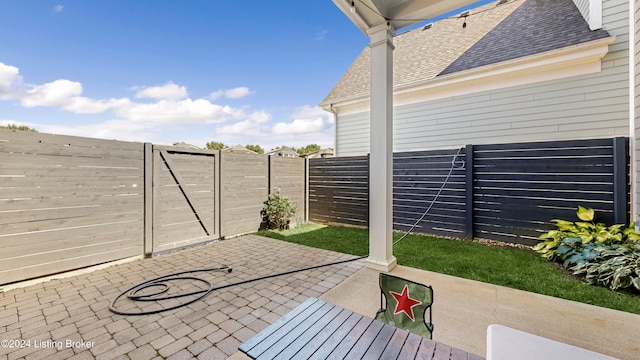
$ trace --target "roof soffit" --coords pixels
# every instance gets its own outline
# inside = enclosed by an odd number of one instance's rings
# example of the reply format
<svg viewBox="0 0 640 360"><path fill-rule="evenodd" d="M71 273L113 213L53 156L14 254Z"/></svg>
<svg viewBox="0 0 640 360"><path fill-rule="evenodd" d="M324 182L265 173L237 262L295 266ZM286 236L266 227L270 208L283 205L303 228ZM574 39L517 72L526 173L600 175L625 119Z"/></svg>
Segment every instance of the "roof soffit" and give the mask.
<svg viewBox="0 0 640 360"><path fill-rule="evenodd" d="M356 12L351 12L351 0L333 0L337 7L366 35L368 30L375 27L390 21L390 25L395 29L400 29L414 24L421 21L436 17L443 14L477 2L479 0L354 0L354 4L356 8Z"/></svg>

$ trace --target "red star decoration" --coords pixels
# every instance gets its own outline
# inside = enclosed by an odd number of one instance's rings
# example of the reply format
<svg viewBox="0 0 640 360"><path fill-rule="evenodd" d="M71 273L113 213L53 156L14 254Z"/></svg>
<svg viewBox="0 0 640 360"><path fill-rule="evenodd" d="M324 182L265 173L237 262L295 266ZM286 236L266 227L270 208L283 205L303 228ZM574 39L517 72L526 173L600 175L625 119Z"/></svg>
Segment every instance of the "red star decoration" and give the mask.
<svg viewBox="0 0 640 360"><path fill-rule="evenodd" d="M398 293L391 291L388 292L396 299L397 303L394 311L394 315L404 312L413 322L415 319L413 311L413 307L422 304L422 302L412 298L409 296L408 287L405 283L402 293Z"/></svg>

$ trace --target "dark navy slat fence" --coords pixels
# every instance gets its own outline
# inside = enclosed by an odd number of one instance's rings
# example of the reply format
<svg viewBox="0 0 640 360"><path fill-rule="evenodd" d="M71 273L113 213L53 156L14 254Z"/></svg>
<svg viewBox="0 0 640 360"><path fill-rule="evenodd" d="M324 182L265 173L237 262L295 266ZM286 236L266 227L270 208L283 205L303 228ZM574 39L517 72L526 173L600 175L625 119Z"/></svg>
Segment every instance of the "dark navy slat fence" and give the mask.
<svg viewBox="0 0 640 360"><path fill-rule="evenodd" d="M314 209L309 214L309 220L318 222L337 223L364 227L368 226L368 156L360 156L356 157L322 158L309 159L309 210Z"/></svg>
<svg viewBox="0 0 640 360"><path fill-rule="evenodd" d="M393 212L394 229L406 231L422 216L442 187L441 193L425 218L416 225L414 232L464 237L465 225L465 206L466 200L465 171L463 165L465 154L464 149L458 155L454 164L453 162L459 149L446 150L394 153L393 186L393 197L394 201ZM451 170L451 174L444 189L442 185Z"/></svg>
<svg viewBox="0 0 640 360"><path fill-rule="evenodd" d="M539 235L553 227L548 221L555 218L573 220L578 204L595 208L600 223L629 223L629 147L627 138L602 139L466 146L462 149L394 153L393 198L394 230L405 231L413 225L430 205L451 170L450 178L428 214L416 226L414 232L471 238L475 237L524 244L535 244ZM368 156L342 158L311 159L309 163L309 184L310 220L364 226L368 226ZM457 158L452 170L452 162L457 153Z"/></svg>

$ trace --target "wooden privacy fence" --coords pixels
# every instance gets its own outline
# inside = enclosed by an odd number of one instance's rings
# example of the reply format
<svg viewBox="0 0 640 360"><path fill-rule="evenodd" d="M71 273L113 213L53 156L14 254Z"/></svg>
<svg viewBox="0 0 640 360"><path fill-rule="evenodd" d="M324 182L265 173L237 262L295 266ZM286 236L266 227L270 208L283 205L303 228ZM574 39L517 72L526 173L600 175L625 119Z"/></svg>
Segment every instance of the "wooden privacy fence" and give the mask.
<svg viewBox="0 0 640 360"><path fill-rule="evenodd" d="M306 161L299 158L277 159L262 155L253 155L152 145L147 143L136 143L6 130L0 130L0 285L134 256L147 255L184 246L254 231L261 225L261 210L271 188L278 187L298 205L297 222L306 220Z"/></svg>
<svg viewBox="0 0 640 360"><path fill-rule="evenodd" d="M460 151L456 159L459 149L394 153L393 186L393 221L395 230L407 230L420 218L432 202L451 170L449 180L427 215L416 225L415 232L472 238L476 237L523 244L535 244L539 235L553 227L548 221L553 218L576 220L575 211L578 205L589 206L596 210L598 221L609 223L629 223L629 151L627 138L603 139L467 146ZM368 227L368 156L342 158L311 159L309 163L309 220Z"/></svg>
<svg viewBox="0 0 640 360"><path fill-rule="evenodd" d="M140 144L0 130L0 283L7 283L142 254L144 230L144 148Z"/></svg>
<svg viewBox="0 0 640 360"><path fill-rule="evenodd" d="M368 157L323 158L310 160L231 153L27 132L0 131L0 284L8 283L134 256L147 255L180 247L254 231L260 227L262 206L272 188L278 187L297 204L298 211L294 223L308 220L368 227ZM394 229L407 230L424 214L448 176L448 181L427 215L417 225L414 231L442 235L485 238L516 243L535 244L540 233L551 228L550 218L574 219L577 205L595 208L600 222L629 223L629 147L627 138L467 146L462 149L394 153L393 198Z"/></svg>

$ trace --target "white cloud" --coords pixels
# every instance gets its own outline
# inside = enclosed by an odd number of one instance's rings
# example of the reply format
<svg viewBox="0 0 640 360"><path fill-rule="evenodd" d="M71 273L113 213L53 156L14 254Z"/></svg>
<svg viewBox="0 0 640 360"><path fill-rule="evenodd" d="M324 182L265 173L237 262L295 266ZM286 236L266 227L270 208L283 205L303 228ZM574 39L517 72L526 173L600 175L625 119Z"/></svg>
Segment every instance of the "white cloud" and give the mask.
<svg viewBox="0 0 640 360"><path fill-rule="evenodd" d="M93 114L92 117L83 116L53 125L47 124L25 124L42 132L131 141L145 141L168 144L194 136L191 132L199 128L197 137L202 137L202 144L212 140L219 141L229 144L258 144L267 149L283 145L300 147L312 143L316 143L324 147L333 145L333 116L316 106L301 106L292 113L288 121L280 121L274 124L271 113L265 110L250 111L250 107L233 107L215 102L209 98L190 99L186 87L170 82L161 85L130 88L134 95L122 98L93 98L83 95L83 84L62 78L42 84L25 84L17 67L0 63L0 100L14 101L25 108L43 107L60 109L73 114ZM213 92L211 97L239 98L253 93L247 86Z"/></svg>
<svg viewBox="0 0 640 360"><path fill-rule="evenodd" d="M177 100L185 98L188 94L186 87L177 85L171 82L167 82L166 84L159 86L153 86L144 88L138 91L135 95L136 98L147 98L163 100Z"/></svg>
<svg viewBox="0 0 640 360"><path fill-rule="evenodd" d="M207 100L203 99L185 99L180 101L163 100L153 103L132 103L127 106L117 108L115 112L119 117L133 121L153 121L161 123L212 123L225 121L231 119L245 117L244 111L240 109L214 104Z"/></svg>
<svg viewBox="0 0 640 360"><path fill-rule="evenodd" d="M265 123L270 121L272 117L269 113L263 110L259 110L249 114L248 119L256 123Z"/></svg>
<svg viewBox="0 0 640 360"><path fill-rule="evenodd" d="M76 96L77 97L72 97L68 103L61 107L65 110L77 114L94 114L106 112L111 109L120 108L127 106L130 106L131 102L128 98L114 99L106 99L94 100L86 97Z"/></svg>
<svg viewBox="0 0 640 360"><path fill-rule="evenodd" d="M261 110L252 113L247 116L246 119L230 124L222 126L217 128L216 133L234 136L255 136L253 137L269 135L270 129L266 125L271 119L271 115L266 112Z"/></svg>
<svg viewBox="0 0 640 360"><path fill-rule="evenodd" d="M53 9L54 12L62 12L64 8L64 6L59 4L57 5L55 5Z"/></svg>
<svg viewBox="0 0 640 360"><path fill-rule="evenodd" d="M333 146L333 115L316 106L305 105L297 108L290 117L291 122L278 122L271 127L269 142L268 146L275 147L283 144L291 146L299 147L314 143L319 145L323 148Z"/></svg>
<svg viewBox="0 0 640 360"><path fill-rule="evenodd" d="M22 78L19 74L19 68L1 63L0 64L0 99L7 99L11 98L13 91L14 86L22 82Z"/></svg>
<svg viewBox="0 0 640 360"><path fill-rule="evenodd" d="M244 119L248 117L251 121L255 121L266 114L255 113L247 115L243 109L213 103L206 99L195 99L185 98L188 94L186 87L177 85L171 81L159 86L140 87L136 88L135 98L144 99L152 99L152 102L137 102L127 98L94 99L82 96L83 88L81 83L64 79L59 79L40 85L23 85L18 68L0 63L0 99L7 100L17 99L23 107L31 108L36 107L53 107L77 114L95 114L112 111L119 119L150 124L216 123L234 119ZM227 91L227 96L238 96L249 92L248 88L238 88Z"/></svg>
<svg viewBox="0 0 640 360"><path fill-rule="evenodd" d="M321 131L325 129L325 125L322 119L317 118L315 119L297 119L289 123L285 123L281 122L274 125L272 129L273 133L278 135L287 134L303 134L317 132Z"/></svg>
<svg viewBox="0 0 640 360"><path fill-rule="evenodd" d="M41 85L35 86L26 91L25 95L21 99L21 104L26 107L46 106L57 107L62 107L70 102L72 97L82 94L83 89L80 83L62 79L63 80L57 80Z"/></svg>
<svg viewBox="0 0 640 360"><path fill-rule="evenodd" d="M211 93L209 96L212 99L216 99L222 96L227 98L234 99L242 98L254 93L254 91L252 91L247 87L237 87L232 89L220 90Z"/></svg>
<svg viewBox="0 0 640 360"><path fill-rule="evenodd" d="M35 127L39 132L49 133L105 139L116 139L122 141L134 141L138 142L142 141L157 142L155 141L159 136L160 131L152 123L138 123L120 119L112 119L103 122L86 124L66 125L35 124L30 126Z"/></svg>
<svg viewBox="0 0 640 360"><path fill-rule="evenodd" d="M318 106L313 106L306 105L296 108L295 112L290 117L294 119L299 118L313 118L318 117L327 119L332 117L332 115Z"/></svg>
<svg viewBox="0 0 640 360"><path fill-rule="evenodd" d="M213 138L224 143L234 144L238 143L245 144L260 144L264 149L268 150L283 145L300 147L315 143L323 147L333 146L333 116L318 107L305 105L296 109L290 117L291 121L272 124L270 115L264 111L254 112L245 119L237 122L220 126L215 129Z"/></svg>
<svg viewBox="0 0 640 360"><path fill-rule="evenodd" d="M252 131L256 131L256 125L253 121L249 120L244 120L235 123L222 126L218 128L216 132L220 134L233 135L237 135L246 134Z"/></svg>
<svg viewBox="0 0 640 360"><path fill-rule="evenodd" d="M102 99L96 100L80 96L83 91L82 85L78 82L61 79L41 85L34 86L24 91L17 91L14 95L20 97L21 105L25 107L37 107L41 106L48 107L57 107L70 112L78 114L90 114L101 113L111 109L128 105L132 102L125 98L119 99Z"/></svg>
<svg viewBox="0 0 640 360"><path fill-rule="evenodd" d="M306 105L296 109L296 112L292 115L293 121L288 123L280 122L274 125L272 129L272 133L280 135L285 134L307 134L320 132L331 126L332 120L331 114L326 112L317 106L313 107Z"/></svg>

